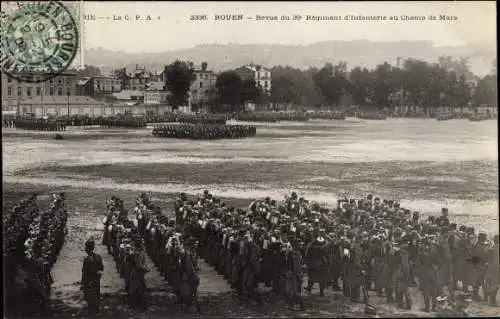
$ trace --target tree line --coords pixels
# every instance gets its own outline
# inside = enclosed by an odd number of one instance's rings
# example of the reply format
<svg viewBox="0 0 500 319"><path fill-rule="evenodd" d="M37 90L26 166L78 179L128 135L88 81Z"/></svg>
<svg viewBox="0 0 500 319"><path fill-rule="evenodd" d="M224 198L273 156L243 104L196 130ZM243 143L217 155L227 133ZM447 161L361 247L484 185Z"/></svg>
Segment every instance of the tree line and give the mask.
<svg viewBox="0 0 500 319"><path fill-rule="evenodd" d="M391 65L386 62L369 69L359 66L347 71L347 66L345 62L340 62L335 65L327 62L321 69L311 68L304 70L289 67L278 66L271 69L272 81L271 96L273 101L279 103L288 103L301 106L338 106L343 96L350 96L353 104L362 107L382 108L388 106L417 106L426 109L440 106L459 107L489 105L496 105L497 99L497 86L496 61L493 62L493 66L490 74L480 78L476 77L470 70L466 59L455 60L448 56L439 58L435 64L416 59L406 59L400 67Z"/></svg>
<svg viewBox="0 0 500 319"><path fill-rule="evenodd" d="M349 71L345 62L335 64L327 63L321 68L311 68L303 70L287 66L276 66L271 68L271 96L266 96L253 80L242 79L238 73L233 70L224 71L218 74L214 91L207 102L212 111L238 111L245 102L289 104L300 107L319 106L338 107L343 98L349 96L354 105L376 109L395 106L405 106L431 108L440 106L457 107L496 105L497 99L497 80L496 59L492 65L491 74L477 78L470 70L467 59L454 60L451 56L446 56L433 63L411 58L404 60L400 66L394 66L386 62L371 69L358 66ZM188 103L190 85L196 80L194 64L189 61L177 60L164 68L165 90L170 91L169 102L175 109ZM101 74L97 67L87 66L81 73L87 74L92 73ZM118 74L119 78L126 82L125 74Z"/></svg>

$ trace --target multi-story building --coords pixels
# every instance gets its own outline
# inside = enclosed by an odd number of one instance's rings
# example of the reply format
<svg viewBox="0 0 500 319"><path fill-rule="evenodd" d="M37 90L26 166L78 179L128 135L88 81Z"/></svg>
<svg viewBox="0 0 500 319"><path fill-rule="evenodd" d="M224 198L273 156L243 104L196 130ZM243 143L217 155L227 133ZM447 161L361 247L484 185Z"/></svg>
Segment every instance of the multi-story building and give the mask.
<svg viewBox="0 0 500 319"><path fill-rule="evenodd" d="M121 85L120 80L112 76L93 76L92 78L94 93L97 94L108 94L121 91Z"/></svg>
<svg viewBox="0 0 500 319"><path fill-rule="evenodd" d="M96 96L100 96L112 94L112 93L121 91L121 81L115 77L109 76L93 76L91 77L85 77L77 81L76 90L78 95Z"/></svg>
<svg viewBox="0 0 500 319"><path fill-rule="evenodd" d="M106 104L100 101L95 100L87 96L69 95L67 96L36 96L24 99L20 102L19 106L21 110L21 114L26 114L28 113L33 114L37 117L54 116L80 115L83 116L101 116L106 115L105 112Z"/></svg>
<svg viewBox="0 0 500 319"><path fill-rule="evenodd" d="M43 106L45 97L58 97L65 98L76 95L76 91L77 77L76 73L68 73L62 73L51 79L43 82L35 83L20 81L4 73L1 74L1 89L2 95L1 100L3 112L15 112L20 115L31 112L21 107L23 101L28 100L40 100L40 115L45 116L46 111ZM43 74L31 74L36 81L37 79L43 80Z"/></svg>
<svg viewBox="0 0 500 319"><path fill-rule="evenodd" d="M194 73L196 78L191 84L189 92L189 104L196 109L201 109L205 107L212 102L215 97L215 87L217 76L213 71L207 69L207 63L203 62L200 68L195 68Z"/></svg>
<svg viewBox="0 0 500 319"><path fill-rule="evenodd" d="M259 87L266 96L270 96L271 88L271 74L270 70L260 65L256 65L252 63L251 64L243 66L234 70L240 76L242 80L254 80L257 87Z"/></svg>
<svg viewBox="0 0 500 319"><path fill-rule="evenodd" d="M123 89L130 90L144 90L151 81L152 79L152 72L149 71L144 68L140 68L137 64L134 72L128 75L127 83L125 87L123 87Z"/></svg>

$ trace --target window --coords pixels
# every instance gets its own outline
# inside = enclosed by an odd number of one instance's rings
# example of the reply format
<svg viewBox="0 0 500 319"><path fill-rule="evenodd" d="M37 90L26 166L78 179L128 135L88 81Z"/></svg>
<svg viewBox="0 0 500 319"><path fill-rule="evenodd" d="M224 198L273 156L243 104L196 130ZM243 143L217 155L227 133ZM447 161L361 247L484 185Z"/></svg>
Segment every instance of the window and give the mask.
<svg viewBox="0 0 500 319"><path fill-rule="evenodd" d="M17 96L22 96L22 89L23 88L19 87L17 89Z"/></svg>
<svg viewBox="0 0 500 319"><path fill-rule="evenodd" d="M200 82L200 88L204 87L203 86L203 82Z"/></svg>
<svg viewBox="0 0 500 319"><path fill-rule="evenodd" d="M63 91L62 88L59 87L57 91L59 96L62 96Z"/></svg>
<svg viewBox="0 0 500 319"><path fill-rule="evenodd" d="M31 96L32 90L32 88L31 87L27 87L27 96Z"/></svg>
<svg viewBox="0 0 500 319"><path fill-rule="evenodd" d="M208 80L208 74L205 74L205 80Z"/></svg>
<svg viewBox="0 0 500 319"><path fill-rule="evenodd" d="M264 87L267 87L268 85L268 81L265 81L264 83Z"/></svg>
<svg viewBox="0 0 500 319"><path fill-rule="evenodd" d="M66 93L68 96L71 95L71 89L69 86L66 91Z"/></svg>
<svg viewBox="0 0 500 319"><path fill-rule="evenodd" d="M58 82L58 84L62 84L62 79L59 79Z"/></svg>
<svg viewBox="0 0 500 319"><path fill-rule="evenodd" d="M12 79L10 75L8 75L7 78L7 82L10 83L12 82Z"/></svg>
<svg viewBox="0 0 500 319"><path fill-rule="evenodd" d="M50 87L49 95L52 96L54 95L54 88L52 87Z"/></svg>
<svg viewBox="0 0 500 319"><path fill-rule="evenodd" d="M12 87L8 87L8 96L12 96Z"/></svg>
<svg viewBox="0 0 500 319"><path fill-rule="evenodd" d="M54 83L54 79L52 77L49 82L51 83L49 84L53 84Z"/></svg>
<svg viewBox="0 0 500 319"><path fill-rule="evenodd" d="M39 96L41 95L41 87L37 87L36 90L36 95Z"/></svg>

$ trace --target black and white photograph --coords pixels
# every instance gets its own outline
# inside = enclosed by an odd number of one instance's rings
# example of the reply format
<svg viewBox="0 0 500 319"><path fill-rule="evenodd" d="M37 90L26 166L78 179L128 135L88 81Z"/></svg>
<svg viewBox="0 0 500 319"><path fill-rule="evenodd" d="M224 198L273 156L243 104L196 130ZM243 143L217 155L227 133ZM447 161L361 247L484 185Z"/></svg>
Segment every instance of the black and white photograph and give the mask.
<svg viewBox="0 0 500 319"><path fill-rule="evenodd" d="M499 202L497 58L496 1L400 1L304 2L254 1L1 1L0 42L2 133L2 176L3 306L4 318L305 318L500 317Z"/></svg>

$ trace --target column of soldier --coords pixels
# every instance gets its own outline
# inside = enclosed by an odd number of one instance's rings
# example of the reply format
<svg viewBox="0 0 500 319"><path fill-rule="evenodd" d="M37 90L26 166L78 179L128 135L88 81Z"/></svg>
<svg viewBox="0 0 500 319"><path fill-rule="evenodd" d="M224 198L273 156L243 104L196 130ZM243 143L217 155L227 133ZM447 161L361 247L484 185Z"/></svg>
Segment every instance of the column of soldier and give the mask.
<svg viewBox="0 0 500 319"><path fill-rule="evenodd" d="M36 202L36 195L32 195L29 199L15 206L12 211L4 217L4 258L6 274L4 283L8 305L7 311L15 316L28 314L25 312L44 312L49 299L52 281L51 270L56 261L63 244L66 233L67 214L64 193L58 195L54 194L53 199L48 209L40 212Z"/></svg>
<svg viewBox="0 0 500 319"><path fill-rule="evenodd" d="M294 193L281 204L273 200L253 201L247 211L227 206L206 191L199 199L190 200L182 193L176 204L176 222L164 217L159 210L145 215L143 210L138 210L137 221L147 216L148 223L143 222L150 254L167 279L179 276L170 276L171 270L165 257L170 248L178 244L185 251L190 238L196 238L200 244L196 253L226 277L232 287L240 293L261 302L256 289L259 283L272 287L275 296L285 299L292 306L304 307L301 294L304 267L308 278L306 291L310 292L315 283L319 283L320 296L329 285L334 290L341 290L345 296L355 302L361 299L367 304L366 310L372 312L375 308L368 304L370 291L374 290L378 296L384 296L389 304L395 302L401 308L412 309L412 302L409 287L417 285L424 296L424 311L434 311L447 300L452 301L458 312L467 306L472 285L472 299L478 301L484 299L495 307L499 282L498 235L490 242L484 232L476 237L474 228L449 223L448 209L443 209L441 217L430 216L422 222L418 212L413 213L391 200L381 200L370 195L363 199L340 200L336 209L330 210L299 197ZM462 290L462 294L455 295L456 290ZM481 287L483 296L478 295Z"/></svg>
<svg viewBox="0 0 500 319"><path fill-rule="evenodd" d="M223 115L218 115L210 114L212 115L204 114L200 114L196 115L183 115L179 116L176 118L176 122L182 123L195 124L219 124L223 125L226 124L227 116Z"/></svg>
<svg viewBox="0 0 500 319"><path fill-rule="evenodd" d="M145 253L149 254L155 265L171 286L177 302L190 306L193 302L199 312L199 306L197 300L197 288L199 280L195 272L197 267L196 260L193 256L190 242L184 240L180 233L175 231L175 220L169 221L159 208L152 206L145 193L136 201L135 214L135 219L129 220L122 200L113 196L108 203L108 214L104 220L105 228L103 240L103 244L108 246L108 250L115 258L120 275L125 281L130 304L143 309L147 308L146 295L146 285L144 276L149 270L146 265L145 258Z"/></svg>
<svg viewBox="0 0 500 319"><path fill-rule="evenodd" d="M104 128L143 128L147 127L147 123L146 119L142 118L128 117L108 117L106 118L100 118L98 124L99 125Z"/></svg>
<svg viewBox="0 0 500 319"><path fill-rule="evenodd" d="M208 124L204 123L202 124L188 124L155 126L152 132L153 136L172 138L185 138L199 140L230 139L251 137L256 135L256 126L240 125Z"/></svg>
<svg viewBox="0 0 500 319"><path fill-rule="evenodd" d="M113 196L107 203L107 213L104 222L105 229L102 243L107 247L108 251L114 258L118 272L125 282L125 288L127 293L129 304L134 307L144 309L146 308L145 291L146 288L144 276L149 270L146 266L144 252L143 243L136 227L132 221L128 219L128 214L124 206L123 200Z"/></svg>
<svg viewBox="0 0 500 319"><path fill-rule="evenodd" d="M49 131L62 131L66 130L67 122L60 120L36 119L16 119L14 122L14 126L17 128L30 130Z"/></svg>

